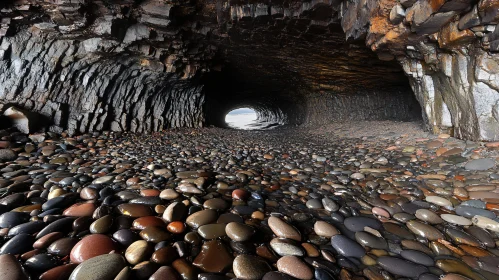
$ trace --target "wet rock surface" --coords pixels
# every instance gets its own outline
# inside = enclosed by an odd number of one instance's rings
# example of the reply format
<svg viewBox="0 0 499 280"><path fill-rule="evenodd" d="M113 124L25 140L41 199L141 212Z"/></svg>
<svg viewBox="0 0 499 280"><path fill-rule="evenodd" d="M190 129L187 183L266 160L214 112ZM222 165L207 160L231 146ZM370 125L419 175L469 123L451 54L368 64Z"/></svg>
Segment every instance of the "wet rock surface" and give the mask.
<svg viewBox="0 0 499 280"><path fill-rule="evenodd" d="M7 141L15 156L0 164L0 276L12 279L77 279L392 279L498 279L499 200L496 196L499 177L495 164L499 151L482 143L461 141L451 137L429 135L420 131L411 135L395 132L379 132L377 136L339 137L340 129L336 126L336 131L299 129L251 132L221 129L183 129L147 135L105 132L71 137L48 133L41 142L35 142L14 131L1 131L1 141ZM440 152L441 147L449 150L460 148L462 160ZM486 162L477 168L469 165Z"/></svg>

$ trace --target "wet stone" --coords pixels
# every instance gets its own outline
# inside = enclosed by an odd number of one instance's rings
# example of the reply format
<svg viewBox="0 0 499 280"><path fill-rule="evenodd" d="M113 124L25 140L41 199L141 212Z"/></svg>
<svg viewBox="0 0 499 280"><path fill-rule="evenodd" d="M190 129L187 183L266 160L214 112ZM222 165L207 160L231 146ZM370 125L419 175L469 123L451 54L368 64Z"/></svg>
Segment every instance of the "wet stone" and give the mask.
<svg viewBox="0 0 499 280"><path fill-rule="evenodd" d="M238 279L255 280L262 279L267 272L271 271L271 267L266 261L259 257L251 255L238 255L233 262L233 269L234 273Z"/></svg>
<svg viewBox="0 0 499 280"><path fill-rule="evenodd" d="M336 235L331 238L331 244L336 251L341 255L347 257L354 257L359 258L363 257L366 253L365 249L356 242L343 235Z"/></svg>
<svg viewBox="0 0 499 280"><path fill-rule="evenodd" d="M377 262L382 268L395 275L413 278L417 278L422 274L428 272L427 268L421 265L416 264L412 262L393 257L384 256L377 258Z"/></svg>
<svg viewBox="0 0 499 280"><path fill-rule="evenodd" d="M227 271L232 265L233 259L231 255L226 248L220 241L212 240L213 241L208 241L203 244L201 252L198 255L193 261L193 265L206 272L221 273Z"/></svg>
<svg viewBox="0 0 499 280"><path fill-rule="evenodd" d="M125 260L121 255L117 254L107 254L91 258L82 263L76 267L69 277L69 280L109 280L113 279L122 270L125 265Z"/></svg>

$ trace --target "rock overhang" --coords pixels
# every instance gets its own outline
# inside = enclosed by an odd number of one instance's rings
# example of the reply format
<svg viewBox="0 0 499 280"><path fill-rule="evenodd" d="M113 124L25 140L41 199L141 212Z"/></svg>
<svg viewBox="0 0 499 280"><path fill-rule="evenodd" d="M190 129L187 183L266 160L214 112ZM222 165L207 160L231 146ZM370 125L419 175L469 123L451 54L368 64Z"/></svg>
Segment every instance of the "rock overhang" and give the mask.
<svg viewBox="0 0 499 280"><path fill-rule="evenodd" d="M423 120L433 132L454 131L457 136L473 139L496 139L494 106L486 106L496 89L493 82L496 71L481 65L497 61L498 30L494 28L497 23L497 1L433 1L429 0L409 1L343 1L339 0L299 1L132 1L62 0L52 1L18 0L3 4L0 31L2 46L0 52L7 71L16 71L15 65L20 63L30 67L56 60L58 66L49 70L49 85L37 85L27 90L20 84L14 94L4 87L0 99L28 103L28 108L54 116L66 106L67 115L58 118L70 120L54 124L60 129L67 129L70 123L74 132L101 129L147 131L179 126L198 126L218 123L224 112L243 104L259 108L260 112L289 123L317 123L351 118L394 119L409 120L419 113L409 83L423 109ZM78 106L56 96L62 92L49 94L50 106L33 104L42 91L53 91L59 70L75 69L74 63L89 60L99 65L100 61L112 61L132 72L123 82L108 66L100 82L108 85L88 92L88 86L72 87L79 100L98 100L89 106ZM67 41L71 46L63 53L51 50L52 46L61 43L51 43L41 52L30 55L26 49L41 37L47 42ZM462 83L453 71L462 71L463 66L477 75ZM122 84L138 78L135 84L120 92ZM4 75L3 80L11 85L15 75ZM81 75L68 71L67 75L78 81ZM122 108L116 111L113 104L124 100ZM469 89L459 89L460 83L473 84ZM469 108L473 113L463 113L461 108ZM442 87L442 93L435 89L435 83ZM12 44L15 40L20 41L17 47ZM484 72L489 75L483 82ZM212 110L216 104L220 110Z"/></svg>

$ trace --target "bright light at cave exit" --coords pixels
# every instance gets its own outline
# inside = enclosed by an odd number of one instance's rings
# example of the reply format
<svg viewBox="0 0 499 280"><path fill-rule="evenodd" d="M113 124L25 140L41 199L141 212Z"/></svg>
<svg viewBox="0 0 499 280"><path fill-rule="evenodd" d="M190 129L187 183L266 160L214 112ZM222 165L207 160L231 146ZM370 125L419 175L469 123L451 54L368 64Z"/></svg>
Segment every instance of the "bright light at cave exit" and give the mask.
<svg viewBox="0 0 499 280"><path fill-rule="evenodd" d="M254 125L256 120L257 120L257 114L253 109L249 108L240 108L231 111L226 115L225 120L228 125L233 128L242 129L254 129Z"/></svg>

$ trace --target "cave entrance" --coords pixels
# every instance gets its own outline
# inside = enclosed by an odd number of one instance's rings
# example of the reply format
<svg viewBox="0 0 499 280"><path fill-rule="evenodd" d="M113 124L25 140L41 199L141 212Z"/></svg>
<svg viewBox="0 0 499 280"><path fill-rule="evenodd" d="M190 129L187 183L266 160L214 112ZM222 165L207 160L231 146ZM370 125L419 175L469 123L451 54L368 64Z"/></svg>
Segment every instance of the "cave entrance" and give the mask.
<svg viewBox="0 0 499 280"><path fill-rule="evenodd" d="M240 108L230 111L225 117L225 121L228 127L237 129L250 130L259 128L258 115L256 111L252 108L244 107L245 108Z"/></svg>

